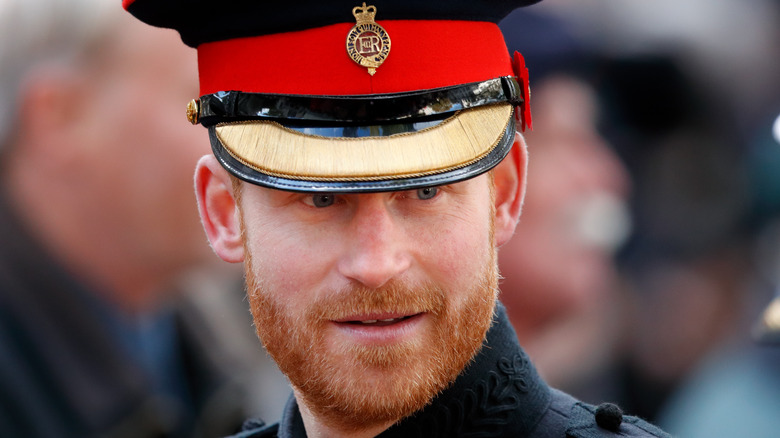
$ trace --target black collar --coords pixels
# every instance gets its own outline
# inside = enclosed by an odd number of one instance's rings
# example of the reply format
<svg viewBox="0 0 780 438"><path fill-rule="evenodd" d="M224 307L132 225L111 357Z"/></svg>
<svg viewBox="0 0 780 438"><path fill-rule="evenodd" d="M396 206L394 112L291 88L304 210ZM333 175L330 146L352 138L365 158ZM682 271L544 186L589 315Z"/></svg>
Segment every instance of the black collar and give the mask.
<svg viewBox="0 0 780 438"><path fill-rule="evenodd" d="M473 361L448 389L437 396L427 407L393 426L378 437L386 438L478 436L482 437L525 436L531 433L549 406L552 398L551 390L539 376L530 360L520 346L509 322L504 307L499 303L493 325L489 331L485 343ZM306 436L301 416L295 399L291 398L285 409L278 432L279 438L297 438Z"/></svg>

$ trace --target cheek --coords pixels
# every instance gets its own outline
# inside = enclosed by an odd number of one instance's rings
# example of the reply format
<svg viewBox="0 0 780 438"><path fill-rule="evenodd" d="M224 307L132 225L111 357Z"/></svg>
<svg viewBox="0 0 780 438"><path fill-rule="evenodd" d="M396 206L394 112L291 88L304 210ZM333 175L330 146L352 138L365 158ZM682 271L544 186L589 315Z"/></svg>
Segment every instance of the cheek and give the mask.
<svg viewBox="0 0 780 438"><path fill-rule="evenodd" d="M425 233L421 233L414 239L418 255L418 259L428 275L435 275L434 280L446 284L458 285L472 282L483 273L484 264L493 249L489 235L489 217L484 213L475 209L460 214L439 220L432 224Z"/></svg>
<svg viewBox="0 0 780 438"><path fill-rule="evenodd" d="M297 302L307 303L315 292L320 289L328 277L334 263L333 255L337 253L334 247L336 243L333 239L312 237L292 227L285 228L277 223L269 223L262 226L247 226L247 248L251 255L253 268L261 283L287 305Z"/></svg>

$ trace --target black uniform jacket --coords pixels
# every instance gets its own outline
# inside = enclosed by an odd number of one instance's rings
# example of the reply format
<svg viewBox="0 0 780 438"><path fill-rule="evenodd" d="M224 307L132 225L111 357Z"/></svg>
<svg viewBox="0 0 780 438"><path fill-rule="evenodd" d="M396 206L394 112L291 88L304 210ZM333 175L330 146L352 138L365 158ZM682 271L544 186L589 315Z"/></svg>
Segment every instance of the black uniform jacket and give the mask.
<svg viewBox="0 0 780 438"><path fill-rule="evenodd" d="M545 438L647 437L669 437L666 433L636 417L623 416L615 406L607 404L596 407L580 402L565 393L551 388L540 378L531 362L518 343L503 306L499 304L493 326L489 331L485 343L474 360L456 380L452 386L437 396L427 407L394 425L379 436L383 438L436 437L522 437ZM256 421L247 421L244 431L232 438L253 438L268 437L295 438L307 436L295 398L290 398L280 423L268 426Z"/></svg>

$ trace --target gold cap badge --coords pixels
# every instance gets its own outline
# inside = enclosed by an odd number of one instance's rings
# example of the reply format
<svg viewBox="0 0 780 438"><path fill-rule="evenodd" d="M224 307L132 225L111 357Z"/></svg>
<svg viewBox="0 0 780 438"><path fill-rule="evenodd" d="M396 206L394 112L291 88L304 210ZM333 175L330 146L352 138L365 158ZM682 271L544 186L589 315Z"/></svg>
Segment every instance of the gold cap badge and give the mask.
<svg viewBox="0 0 780 438"><path fill-rule="evenodd" d="M355 62L368 69L368 73L373 76L377 69L385 60L389 54L391 43L389 36L383 27L377 24L374 20L376 13L376 7L372 5L366 6L365 2L361 6L355 7L352 11L357 23L350 31L347 37L346 48L349 55Z"/></svg>
<svg viewBox="0 0 780 438"><path fill-rule="evenodd" d="M190 123L194 125L198 123L199 119L200 103L199 99L193 99L187 104L186 115L187 119Z"/></svg>

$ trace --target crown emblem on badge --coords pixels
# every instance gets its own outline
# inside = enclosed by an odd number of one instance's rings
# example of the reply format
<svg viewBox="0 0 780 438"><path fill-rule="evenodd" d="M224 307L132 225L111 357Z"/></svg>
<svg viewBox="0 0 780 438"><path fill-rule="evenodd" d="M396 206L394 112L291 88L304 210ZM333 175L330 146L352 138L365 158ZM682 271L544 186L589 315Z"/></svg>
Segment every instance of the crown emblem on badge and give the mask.
<svg viewBox="0 0 780 438"><path fill-rule="evenodd" d="M347 51L351 59L358 64L368 69L368 73L373 76L376 72L376 70L385 60L389 54L391 43L390 38L385 29L374 21L376 14L376 7L372 5L367 6L365 2L360 6L353 8L353 14L356 20L356 24L350 31L347 37L346 44Z"/></svg>
<svg viewBox="0 0 780 438"><path fill-rule="evenodd" d="M372 5L366 6L365 1L360 8L360 6L353 8L353 14L355 17L358 24L369 23L373 22L376 15L376 7Z"/></svg>

